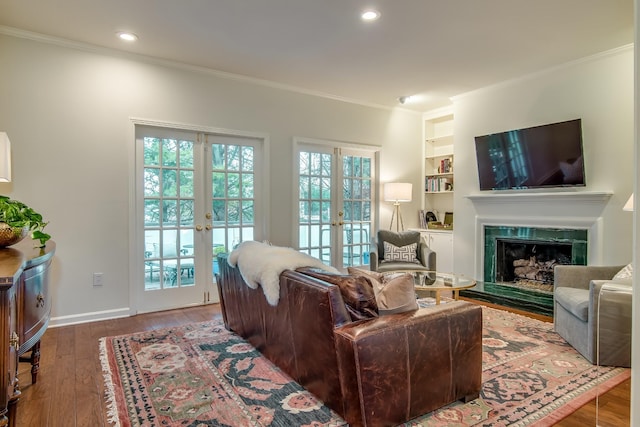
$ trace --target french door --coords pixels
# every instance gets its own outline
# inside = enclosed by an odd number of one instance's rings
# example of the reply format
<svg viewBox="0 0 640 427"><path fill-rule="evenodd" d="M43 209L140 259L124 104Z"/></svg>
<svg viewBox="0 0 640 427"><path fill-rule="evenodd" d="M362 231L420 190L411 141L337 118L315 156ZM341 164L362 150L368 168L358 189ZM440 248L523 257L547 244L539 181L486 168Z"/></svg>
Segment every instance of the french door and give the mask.
<svg viewBox="0 0 640 427"><path fill-rule="evenodd" d="M336 146L332 144L314 144L299 142L297 146L298 176L297 234L299 250L321 260L325 263L341 269L351 266L368 266L371 237L373 226L373 187L375 183L376 153L373 149L358 149Z"/></svg>
<svg viewBox="0 0 640 427"><path fill-rule="evenodd" d="M247 137L211 134L148 126L136 126L136 132L137 222L137 246L140 250L139 277L135 304L138 312L154 311L218 301L217 290L214 284L217 271L217 253L230 251L240 241L252 239L263 232L256 219L262 215L256 195L260 193L260 168L262 152L262 140Z"/></svg>

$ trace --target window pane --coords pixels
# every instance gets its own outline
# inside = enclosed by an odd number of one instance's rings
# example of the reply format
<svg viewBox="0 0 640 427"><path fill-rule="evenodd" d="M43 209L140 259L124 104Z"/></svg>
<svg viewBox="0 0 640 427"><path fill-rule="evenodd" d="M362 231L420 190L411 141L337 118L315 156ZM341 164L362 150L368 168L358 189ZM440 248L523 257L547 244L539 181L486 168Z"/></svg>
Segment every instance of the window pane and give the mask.
<svg viewBox="0 0 640 427"><path fill-rule="evenodd" d="M307 199L310 197L309 190L309 178L305 176L301 176L300 178L299 187L299 198L302 199Z"/></svg>
<svg viewBox="0 0 640 427"><path fill-rule="evenodd" d="M225 179L225 173L221 172L214 172L212 177L212 181L213 197L216 198L221 198L225 197L225 190L226 186Z"/></svg>
<svg viewBox="0 0 640 427"><path fill-rule="evenodd" d="M232 145L227 146L228 160L228 170L236 171L240 171L240 147Z"/></svg>
<svg viewBox="0 0 640 427"><path fill-rule="evenodd" d="M322 184L321 198L324 200L329 200L331 196L331 179L329 178L322 178Z"/></svg>
<svg viewBox="0 0 640 427"><path fill-rule="evenodd" d="M180 168L193 168L193 141L180 141L179 147L180 159Z"/></svg>
<svg viewBox="0 0 640 427"><path fill-rule="evenodd" d="M160 195L160 170L155 168L146 168L144 171L144 196L147 197L151 196L151 197Z"/></svg>
<svg viewBox="0 0 640 427"><path fill-rule="evenodd" d="M194 225L194 200L180 200L180 224L184 226Z"/></svg>
<svg viewBox="0 0 640 427"><path fill-rule="evenodd" d="M160 230L146 230L145 233L144 241L145 251L144 256L146 259L159 257L158 249L160 240Z"/></svg>
<svg viewBox="0 0 640 427"><path fill-rule="evenodd" d="M243 174L242 175L242 197L245 198L253 198L254 192L254 175L245 173Z"/></svg>
<svg viewBox="0 0 640 427"><path fill-rule="evenodd" d="M224 170L226 167L226 157L225 159L226 151L224 145L216 144L212 144L212 164L214 170Z"/></svg>
<svg viewBox="0 0 640 427"><path fill-rule="evenodd" d="M180 170L180 197L194 197L193 186L193 171L188 171Z"/></svg>
<svg viewBox="0 0 640 427"><path fill-rule="evenodd" d="M226 214L226 204L225 200L213 200L213 204L212 208L213 214L213 220L216 225L225 225Z"/></svg>
<svg viewBox="0 0 640 427"><path fill-rule="evenodd" d="M329 177L331 176L331 172L332 156L328 154L323 154L322 157L322 175L325 176Z"/></svg>
<svg viewBox="0 0 640 427"><path fill-rule="evenodd" d="M330 222L331 212L331 203L329 202L324 202L323 200L322 205L322 221L325 222Z"/></svg>
<svg viewBox="0 0 640 427"><path fill-rule="evenodd" d="M299 155L299 173L301 176L304 175L309 175L310 173L310 153L305 152L301 152Z"/></svg>
<svg viewBox="0 0 640 427"><path fill-rule="evenodd" d="M162 258L173 258L177 257L178 253L178 247L177 230L173 229L168 230L163 230L162 237L163 238L162 245Z"/></svg>
<svg viewBox="0 0 640 427"><path fill-rule="evenodd" d="M163 226L173 226L177 225L177 200L163 200L162 205L163 203L163 216L162 220Z"/></svg>
<svg viewBox="0 0 640 427"><path fill-rule="evenodd" d="M321 195L320 186L320 178L316 177L312 177L310 181L311 186L310 190L311 198L314 199L319 199Z"/></svg>
<svg viewBox="0 0 640 427"><path fill-rule="evenodd" d="M144 226L158 226L160 222L160 209L159 200L145 200L144 205L145 205L144 222Z"/></svg>
<svg viewBox="0 0 640 427"><path fill-rule="evenodd" d="M143 150L144 166L159 166L160 150L160 141L156 138L145 137L143 140Z"/></svg>
<svg viewBox="0 0 640 427"><path fill-rule="evenodd" d="M162 195L165 197L173 197L177 196L177 177L176 170L170 169L162 169L162 179L163 179L162 183L163 191Z"/></svg>
<svg viewBox="0 0 640 427"><path fill-rule="evenodd" d="M243 157L242 166L242 170L245 171L253 171L254 169L254 152L253 147L242 147L242 159Z"/></svg>
<svg viewBox="0 0 640 427"><path fill-rule="evenodd" d="M319 153L310 153L310 174L313 175L320 175L321 171L321 154Z"/></svg>
<svg viewBox="0 0 640 427"><path fill-rule="evenodd" d="M254 204L253 200L248 200L250 201L242 201L242 220L243 224L252 224L254 220Z"/></svg>
<svg viewBox="0 0 640 427"><path fill-rule="evenodd" d="M353 167L352 163L353 161L353 157L349 156L345 156L343 159L343 173L345 177L348 177L353 176Z"/></svg>
<svg viewBox="0 0 640 427"><path fill-rule="evenodd" d="M227 197L239 197L240 193L239 186L239 174L235 173L229 173L227 176L227 193L228 191Z"/></svg>
<svg viewBox="0 0 640 427"><path fill-rule="evenodd" d="M177 141L172 139L163 139L162 144L162 166L177 166Z"/></svg>
<svg viewBox="0 0 640 427"><path fill-rule="evenodd" d="M299 219L300 223L308 223L310 220L310 209L309 202L307 201L300 201L299 204Z"/></svg>
<svg viewBox="0 0 640 427"><path fill-rule="evenodd" d="M240 222L239 203L237 200L229 200L227 204L227 219L228 223L234 224L238 224Z"/></svg>

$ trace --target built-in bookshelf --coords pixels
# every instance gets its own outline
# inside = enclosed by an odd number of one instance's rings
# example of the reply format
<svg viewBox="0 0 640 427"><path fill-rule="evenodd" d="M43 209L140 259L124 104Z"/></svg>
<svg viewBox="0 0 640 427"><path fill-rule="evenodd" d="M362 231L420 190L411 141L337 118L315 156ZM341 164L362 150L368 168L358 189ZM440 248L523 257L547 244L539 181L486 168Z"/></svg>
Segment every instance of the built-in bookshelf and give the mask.
<svg viewBox="0 0 640 427"><path fill-rule="evenodd" d="M424 185L425 198L424 209L442 213L453 210L454 172L454 147L453 124L453 113L449 110L445 109L430 113L426 113L424 117L424 172L425 176ZM444 218L438 218L441 222Z"/></svg>

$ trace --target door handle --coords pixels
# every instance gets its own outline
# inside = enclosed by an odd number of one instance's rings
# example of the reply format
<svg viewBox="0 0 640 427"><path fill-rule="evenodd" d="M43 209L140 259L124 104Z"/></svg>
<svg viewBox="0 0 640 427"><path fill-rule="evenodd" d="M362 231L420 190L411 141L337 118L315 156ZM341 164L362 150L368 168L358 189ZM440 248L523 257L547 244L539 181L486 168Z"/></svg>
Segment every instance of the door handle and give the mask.
<svg viewBox="0 0 640 427"><path fill-rule="evenodd" d="M195 228L196 230L197 231L201 231L203 230L203 226L199 224L198 225L197 224Z"/></svg>
<svg viewBox="0 0 640 427"><path fill-rule="evenodd" d="M212 229L213 228L211 224L206 224L205 229L208 231Z"/></svg>

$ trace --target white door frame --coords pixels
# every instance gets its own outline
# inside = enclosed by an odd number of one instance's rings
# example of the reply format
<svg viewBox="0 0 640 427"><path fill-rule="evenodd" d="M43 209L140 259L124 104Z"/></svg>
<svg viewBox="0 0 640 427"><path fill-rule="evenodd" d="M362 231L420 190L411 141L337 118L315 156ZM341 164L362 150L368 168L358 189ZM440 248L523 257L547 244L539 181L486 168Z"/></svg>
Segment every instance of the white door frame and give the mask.
<svg viewBox="0 0 640 427"><path fill-rule="evenodd" d="M179 132L188 131L192 132L235 137L245 137L257 139L262 141L262 172L261 177L263 194L270 194L269 178L270 174L269 165L269 138L267 134L196 125L139 118L130 118L131 123L129 139L130 143L129 148L129 240L128 249L130 262L129 266L129 315L134 315L138 313L140 308L140 302L138 301L139 273L144 264L144 254L143 239L141 235L144 231L138 228L139 219L143 213L138 211L139 189L136 165L138 160L136 146L136 126L147 126L173 129ZM263 214L255 218L256 239L266 239L269 235L269 218L270 208L269 197L261 197L255 201L260 204L255 209Z"/></svg>
<svg viewBox="0 0 640 427"><path fill-rule="evenodd" d="M291 208L292 218L297 219L299 214L298 197L299 169L298 158L298 154L302 146L319 146L325 149L341 149L371 152L373 159L372 188L371 201L372 205L371 210L371 219L372 233L376 232L378 228L379 206L379 191L380 183L379 179L380 153L381 147L372 145L362 144L332 140L328 140L304 137L294 137L292 141L292 161L293 181L291 199L293 202ZM297 220L292 222L291 234L293 239L293 247L299 250L299 225Z"/></svg>

